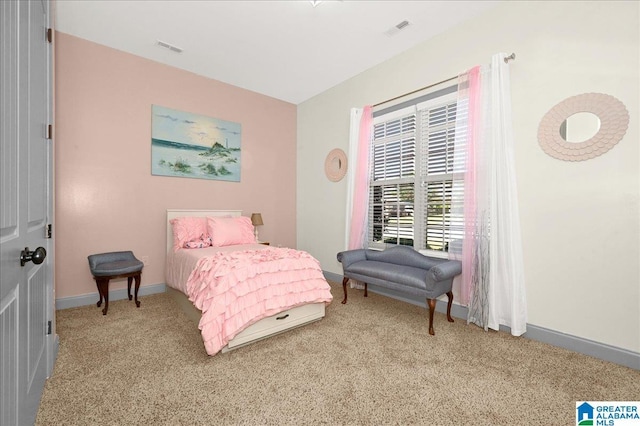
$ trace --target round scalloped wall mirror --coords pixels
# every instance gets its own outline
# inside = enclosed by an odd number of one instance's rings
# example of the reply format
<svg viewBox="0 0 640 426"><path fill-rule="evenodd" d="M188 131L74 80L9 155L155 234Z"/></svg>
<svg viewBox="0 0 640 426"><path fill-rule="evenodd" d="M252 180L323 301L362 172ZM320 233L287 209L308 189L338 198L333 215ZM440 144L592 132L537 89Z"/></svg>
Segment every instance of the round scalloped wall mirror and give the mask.
<svg viewBox="0 0 640 426"><path fill-rule="evenodd" d="M330 181L336 182L341 180L345 176L347 169L347 158L345 153L340 149L334 149L330 151L325 160L325 173L327 177Z"/></svg>
<svg viewBox="0 0 640 426"><path fill-rule="evenodd" d="M601 155L608 151L624 137L629 124L629 114L623 103L611 95L596 93L587 93L567 98L550 109L541 120L538 130L538 140L541 147L547 154L555 158L567 161L584 161Z"/></svg>

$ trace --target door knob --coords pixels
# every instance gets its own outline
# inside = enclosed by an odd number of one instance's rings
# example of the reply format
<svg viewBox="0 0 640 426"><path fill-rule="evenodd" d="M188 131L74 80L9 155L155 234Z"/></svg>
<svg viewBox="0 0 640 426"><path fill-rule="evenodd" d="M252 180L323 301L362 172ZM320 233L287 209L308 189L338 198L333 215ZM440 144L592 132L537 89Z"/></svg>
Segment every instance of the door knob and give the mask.
<svg viewBox="0 0 640 426"><path fill-rule="evenodd" d="M27 246L21 253L20 262L23 267L27 262L31 261L35 264L41 264L46 257L46 251L43 247L39 247L34 251L30 251Z"/></svg>

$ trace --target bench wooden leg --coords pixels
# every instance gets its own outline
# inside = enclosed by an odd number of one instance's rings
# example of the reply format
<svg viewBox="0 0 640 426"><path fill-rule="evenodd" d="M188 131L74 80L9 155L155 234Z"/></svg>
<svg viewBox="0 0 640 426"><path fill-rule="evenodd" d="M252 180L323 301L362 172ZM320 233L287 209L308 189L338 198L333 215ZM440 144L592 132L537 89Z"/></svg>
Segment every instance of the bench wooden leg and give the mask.
<svg viewBox="0 0 640 426"><path fill-rule="evenodd" d="M429 307L429 335L435 335L433 327L433 319L436 306L437 299L427 299L427 303ZM447 311L446 313L448 322L454 322L454 320L451 316L451 309L453 301L453 295L452 290L446 293L448 297Z"/></svg>
<svg viewBox="0 0 640 426"><path fill-rule="evenodd" d="M111 279L127 278L127 291L128 299L132 300L131 288L132 286L133 280L135 280L135 287L134 298L136 307L140 307L140 303L138 300L138 295L141 279L141 271L137 271L126 274L94 277L99 293L100 298L96 305L100 307L104 299L105 304L102 311L105 316L108 310L109 296L109 283Z"/></svg>
<svg viewBox="0 0 640 426"><path fill-rule="evenodd" d="M448 297L447 314L447 318L449 322L454 322L453 318L451 316L451 308L453 301L453 295L452 291L450 291L446 293Z"/></svg>
<svg viewBox="0 0 640 426"><path fill-rule="evenodd" d="M103 315L107 315L109 300L108 292L109 278L96 278L96 282L100 295L100 300L97 305L99 308L103 299L104 299L105 305L102 311Z"/></svg>
<svg viewBox="0 0 640 426"><path fill-rule="evenodd" d="M99 294L99 300L96 304L97 307L101 307L103 299L102 291L101 290L100 285L97 279L94 278L96 282L96 284Z"/></svg>
<svg viewBox="0 0 640 426"><path fill-rule="evenodd" d="M132 301L131 289L132 283L135 278L135 285L134 298L136 306L136 307L140 307L140 303L138 300L138 292L140 284L141 277L139 273L138 275L132 276L127 277L128 283L128 299Z"/></svg>
<svg viewBox="0 0 640 426"><path fill-rule="evenodd" d="M344 277L342 283L344 295L343 301L340 303L345 304L347 303L347 283L349 279L346 277Z"/></svg>
<svg viewBox="0 0 640 426"><path fill-rule="evenodd" d="M133 281L133 277L131 276L126 278L128 283L127 285L128 293L128 300L132 300L131 290L131 286Z"/></svg>
<svg viewBox="0 0 640 426"><path fill-rule="evenodd" d="M140 303L138 300L138 296L139 286L140 288L141 275L139 274L134 277L135 279L135 295L134 299L135 301L136 307L140 308Z"/></svg>
<svg viewBox="0 0 640 426"><path fill-rule="evenodd" d="M435 335L435 333L433 327L433 321L434 313L436 306L436 299L427 299L427 303L429 307L429 334L431 335Z"/></svg>

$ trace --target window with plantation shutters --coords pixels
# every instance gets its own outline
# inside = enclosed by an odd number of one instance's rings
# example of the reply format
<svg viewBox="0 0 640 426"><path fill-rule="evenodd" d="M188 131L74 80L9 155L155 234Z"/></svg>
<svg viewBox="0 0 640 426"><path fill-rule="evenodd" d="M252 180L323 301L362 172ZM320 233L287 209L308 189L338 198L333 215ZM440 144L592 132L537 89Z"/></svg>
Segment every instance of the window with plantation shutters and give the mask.
<svg viewBox="0 0 640 426"><path fill-rule="evenodd" d="M463 158L458 155L454 156L455 139L456 103L455 92L393 112L375 117L371 153L370 203L369 218L369 247L383 247L390 244L412 246L418 250L447 251L451 241L462 238L463 218L452 209L452 201L465 196L455 183L454 176L460 178L458 165Z"/></svg>

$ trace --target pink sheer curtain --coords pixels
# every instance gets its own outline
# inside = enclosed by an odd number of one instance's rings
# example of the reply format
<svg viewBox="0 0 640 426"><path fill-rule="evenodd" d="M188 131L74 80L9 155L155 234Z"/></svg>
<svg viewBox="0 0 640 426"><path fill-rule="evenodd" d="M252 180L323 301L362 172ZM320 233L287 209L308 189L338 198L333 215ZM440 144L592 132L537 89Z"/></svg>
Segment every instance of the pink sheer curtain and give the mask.
<svg viewBox="0 0 640 426"><path fill-rule="evenodd" d="M348 231L348 249L356 249L365 247L367 232L367 224L369 197L369 156L371 132L372 120L372 106L365 106L362 111L357 139L357 153L356 158L351 159L355 172L351 183L352 187L351 215L350 220L350 228Z"/></svg>
<svg viewBox="0 0 640 426"><path fill-rule="evenodd" d="M476 255L476 247L474 243L475 226L477 209L476 190L477 169L468 165L475 165L477 161L475 148L478 140L478 130L477 121L480 116L481 110L479 89L480 85L480 66L476 66L458 78L458 104L465 110L457 122L456 133L460 129L463 134L464 156L467 166L464 171L464 202L463 206L464 214L464 236L462 248L461 259L464 266L460 290L460 301L465 305L469 304L472 287L473 260Z"/></svg>

